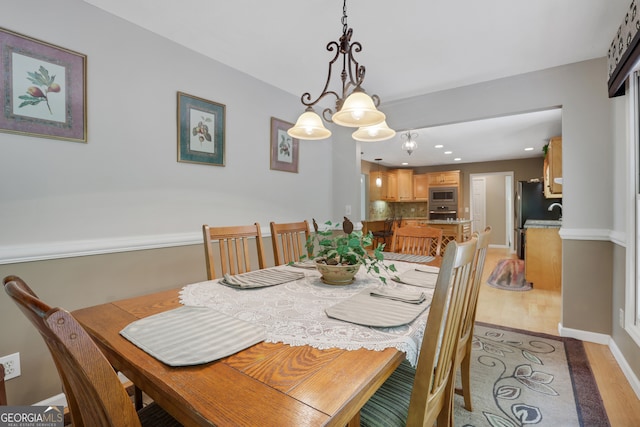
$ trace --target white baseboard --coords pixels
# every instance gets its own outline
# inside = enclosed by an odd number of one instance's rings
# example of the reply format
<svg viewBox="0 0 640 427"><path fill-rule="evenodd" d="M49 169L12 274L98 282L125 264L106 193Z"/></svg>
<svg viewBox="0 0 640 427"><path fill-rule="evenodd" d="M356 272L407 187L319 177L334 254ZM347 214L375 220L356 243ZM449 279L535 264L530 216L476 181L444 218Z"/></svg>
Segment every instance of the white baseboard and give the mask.
<svg viewBox="0 0 640 427"><path fill-rule="evenodd" d="M35 403L31 406L62 406L66 407L67 405L66 397L63 393L59 393L61 394L58 394L38 402Z"/></svg>
<svg viewBox="0 0 640 427"><path fill-rule="evenodd" d="M565 337L575 338L584 341L605 345L609 345L611 339L609 335L567 328L564 328L560 322L558 325L558 331L560 336Z"/></svg>
<svg viewBox="0 0 640 427"><path fill-rule="evenodd" d="M66 397L63 392L59 394L55 395L35 403L31 406L62 406L67 407L67 402ZM123 384L129 381L127 377L122 374L123 373L118 372L118 376L120 380Z"/></svg>
<svg viewBox="0 0 640 427"><path fill-rule="evenodd" d="M563 328L561 323L558 323L558 329L561 336L575 338L584 341L591 342L608 346L612 354L616 360L628 382L638 398L640 400L640 381L631 368L623 355L617 346L615 342L609 335L589 332L567 328Z"/></svg>
<svg viewBox="0 0 640 427"><path fill-rule="evenodd" d="M615 343L615 341L611 340L609 347L613 355L635 393L637 398L640 400L640 381L631 368Z"/></svg>

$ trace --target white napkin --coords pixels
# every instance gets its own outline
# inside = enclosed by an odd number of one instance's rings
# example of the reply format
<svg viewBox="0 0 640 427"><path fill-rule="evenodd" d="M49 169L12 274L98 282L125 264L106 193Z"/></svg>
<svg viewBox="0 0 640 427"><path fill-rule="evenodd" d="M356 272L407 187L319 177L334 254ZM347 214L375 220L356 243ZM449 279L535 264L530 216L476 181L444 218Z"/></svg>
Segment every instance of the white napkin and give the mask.
<svg viewBox="0 0 640 427"><path fill-rule="evenodd" d="M440 269L439 267L431 266L427 265L423 265L423 266L416 267L416 271L426 272L433 273L439 273Z"/></svg>
<svg viewBox="0 0 640 427"><path fill-rule="evenodd" d="M297 262L293 262L291 265L295 267L309 269L316 269L316 265L315 261L301 261Z"/></svg>
<svg viewBox="0 0 640 427"><path fill-rule="evenodd" d="M414 269L408 270L399 275L396 281L406 284L433 289L437 283L438 273L430 271L422 270L425 266L421 266L419 270L418 268Z"/></svg>
<svg viewBox="0 0 640 427"><path fill-rule="evenodd" d="M371 291L370 294L371 296L389 299L413 304L419 304L426 300L426 296L424 292L419 292L396 289L384 288L378 288Z"/></svg>

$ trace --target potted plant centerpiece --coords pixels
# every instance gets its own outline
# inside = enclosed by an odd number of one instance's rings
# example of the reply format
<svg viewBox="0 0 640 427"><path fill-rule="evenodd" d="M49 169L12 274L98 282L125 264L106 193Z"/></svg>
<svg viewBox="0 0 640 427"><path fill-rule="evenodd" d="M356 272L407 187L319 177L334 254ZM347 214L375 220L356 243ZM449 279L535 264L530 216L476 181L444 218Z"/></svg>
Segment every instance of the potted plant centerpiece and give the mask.
<svg viewBox="0 0 640 427"><path fill-rule="evenodd" d="M314 231L309 237L307 244L308 253L313 254L313 260L315 261L317 270L321 273L323 282L334 285L345 285L353 282L355 274L360 270L361 266L365 266L367 272L375 275L385 284L387 279L381 272L396 272L394 264L387 266L383 261L384 257L382 252L384 245L379 245L370 253L366 248L372 245L373 237L371 232L364 234L360 231L354 231L353 223L345 217L341 227L344 234L334 233L334 229L339 229L339 223L333 224L330 220L324 224L328 227L324 230L319 230L318 224L313 220Z"/></svg>

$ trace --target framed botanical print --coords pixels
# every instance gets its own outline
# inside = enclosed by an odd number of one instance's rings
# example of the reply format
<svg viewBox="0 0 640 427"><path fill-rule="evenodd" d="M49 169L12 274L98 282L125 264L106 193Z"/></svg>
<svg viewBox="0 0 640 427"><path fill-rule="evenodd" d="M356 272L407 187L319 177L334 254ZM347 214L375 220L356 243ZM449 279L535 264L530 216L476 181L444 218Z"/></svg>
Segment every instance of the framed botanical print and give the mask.
<svg viewBox="0 0 640 427"><path fill-rule="evenodd" d="M80 142L87 142L86 69L86 56L61 47L4 29L0 28L0 97L3 106L0 116L0 131L4 132Z"/></svg>
<svg viewBox="0 0 640 427"><path fill-rule="evenodd" d="M178 112L178 162L196 163L220 166L225 166L225 105L179 92L177 96Z"/></svg>
<svg viewBox="0 0 640 427"><path fill-rule="evenodd" d="M276 118L271 117L271 144L270 169L298 173L299 145L299 140L288 135L287 130L294 125Z"/></svg>

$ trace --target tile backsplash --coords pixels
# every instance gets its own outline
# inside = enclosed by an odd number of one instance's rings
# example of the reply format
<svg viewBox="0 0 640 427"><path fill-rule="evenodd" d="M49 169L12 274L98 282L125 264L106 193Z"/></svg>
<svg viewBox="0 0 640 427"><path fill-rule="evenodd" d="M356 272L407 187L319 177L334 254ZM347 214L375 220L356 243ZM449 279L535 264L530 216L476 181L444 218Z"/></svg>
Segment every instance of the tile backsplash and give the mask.
<svg viewBox="0 0 640 427"><path fill-rule="evenodd" d="M377 220L383 220L387 218L399 217L408 218L428 218L428 202L407 202L397 203L381 201L374 201L369 204L369 211L368 220L374 221Z"/></svg>

